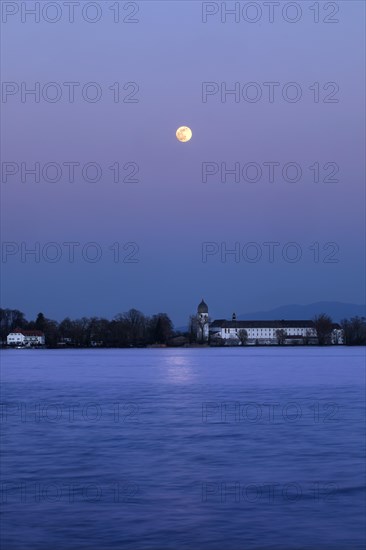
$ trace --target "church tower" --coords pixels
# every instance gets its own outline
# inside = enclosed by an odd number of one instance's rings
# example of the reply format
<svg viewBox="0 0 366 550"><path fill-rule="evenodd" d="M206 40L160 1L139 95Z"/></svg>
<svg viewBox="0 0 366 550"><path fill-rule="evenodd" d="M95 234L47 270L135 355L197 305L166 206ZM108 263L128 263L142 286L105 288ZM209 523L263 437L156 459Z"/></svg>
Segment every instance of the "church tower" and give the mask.
<svg viewBox="0 0 366 550"><path fill-rule="evenodd" d="M202 300L198 306L197 313L197 342L207 342L209 337L209 328L208 307L207 305L202 298Z"/></svg>

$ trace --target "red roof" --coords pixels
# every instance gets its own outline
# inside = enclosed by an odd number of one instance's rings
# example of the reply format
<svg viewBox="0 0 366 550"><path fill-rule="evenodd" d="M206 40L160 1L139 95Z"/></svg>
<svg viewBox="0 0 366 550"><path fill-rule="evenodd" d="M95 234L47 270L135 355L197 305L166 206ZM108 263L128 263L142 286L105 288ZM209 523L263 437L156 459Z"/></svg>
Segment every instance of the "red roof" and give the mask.
<svg viewBox="0 0 366 550"><path fill-rule="evenodd" d="M44 334L42 331L36 330L26 330L18 328L15 329L10 332L13 333L19 333L24 335L25 336L44 336Z"/></svg>

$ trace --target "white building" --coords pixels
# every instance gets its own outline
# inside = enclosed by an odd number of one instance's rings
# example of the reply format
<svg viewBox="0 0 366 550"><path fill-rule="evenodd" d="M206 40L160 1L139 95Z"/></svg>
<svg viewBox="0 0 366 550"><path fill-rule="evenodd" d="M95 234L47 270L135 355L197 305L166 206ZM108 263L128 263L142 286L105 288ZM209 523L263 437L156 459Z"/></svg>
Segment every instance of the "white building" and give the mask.
<svg viewBox="0 0 366 550"><path fill-rule="evenodd" d="M244 333L247 345L259 344L264 345L276 344L280 341L284 344L317 344L317 332L313 321L309 320L303 320L243 321L237 320L234 312L231 320L219 319L209 323L208 318L208 308L203 299L198 308L197 319L198 323L197 336L197 341L202 341L202 337L201 326L204 331L204 340L212 342L223 340L227 343L240 344ZM333 324L331 339L331 344L343 344L343 332L339 324ZM203 310L205 317L203 317Z"/></svg>
<svg viewBox="0 0 366 550"><path fill-rule="evenodd" d="M21 346L28 347L41 345L45 345L45 336L43 332L36 330L25 330L17 328L12 332L8 334L7 339L7 345L12 346Z"/></svg>

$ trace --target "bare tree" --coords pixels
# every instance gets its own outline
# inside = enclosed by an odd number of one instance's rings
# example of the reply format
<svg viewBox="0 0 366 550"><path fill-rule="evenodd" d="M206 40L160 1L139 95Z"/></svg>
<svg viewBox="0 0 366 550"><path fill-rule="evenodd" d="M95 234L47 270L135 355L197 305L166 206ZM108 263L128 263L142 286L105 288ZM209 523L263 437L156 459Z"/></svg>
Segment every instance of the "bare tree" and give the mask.
<svg viewBox="0 0 366 550"><path fill-rule="evenodd" d="M248 333L246 329L240 329L238 332L238 337L242 345L246 345L247 343L248 337Z"/></svg>
<svg viewBox="0 0 366 550"><path fill-rule="evenodd" d="M333 327L333 323L331 317L323 313L321 315L315 316L313 320L317 335L319 345L326 345L331 343L331 335Z"/></svg>
<svg viewBox="0 0 366 550"><path fill-rule="evenodd" d="M343 330L344 342L347 345L366 345L366 318L357 316L350 319L343 319L341 322L341 326Z"/></svg>
<svg viewBox="0 0 366 550"><path fill-rule="evenodd" d="M144 336L146 324L146 320L144 315L139 311L135 309L130 309L128 312L124 313L123 318L126 324L128 334L128 338L132 344L135 344L142 340Z"/></svg>
<svg viewBox="0 0 366 550"><path fill-rule="evenodd" d="M166 344L171 337L173 333L173 325L170 319L166 313L160 313L152 316L149 323L152 341L153 343Z"/></svg>
<svg viewBox="0 0 366 550"><path fill-rule="evenodd" d="M190 343L193 343L197 341L197 337L198 327L197 318L195 315L191 315L189 319L189 323L188 327L189 337Z"/></svg>
<svg viewBox="0 0 366 550"><path fill-rule="evenodd" d="M284 345L287 337L287 333L286 330L282 329L277 329L275 333L277 339L278 345Z"/></svg>
<svg viewBox="0 0 366 550"><path fill-rule="evenodd" d="M24 316L23 312L18 310L6 309L0 309L0 339L5 341L7 336L10 331L16 328L27 328L28 323Z"/></svg>

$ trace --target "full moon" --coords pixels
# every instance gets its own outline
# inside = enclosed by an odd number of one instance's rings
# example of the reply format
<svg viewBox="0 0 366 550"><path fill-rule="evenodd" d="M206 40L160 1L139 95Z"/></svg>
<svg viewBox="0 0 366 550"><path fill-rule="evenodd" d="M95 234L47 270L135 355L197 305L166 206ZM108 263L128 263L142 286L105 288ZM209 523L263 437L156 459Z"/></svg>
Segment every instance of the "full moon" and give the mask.
<svg viewBox="0 0 366 550"><path fill-rule="evenodd" d="M192 132L190 128L186 126L182 126L177 129L176 134L177 139L181 142L185 142L189 141L192 137Z"/></svg>

